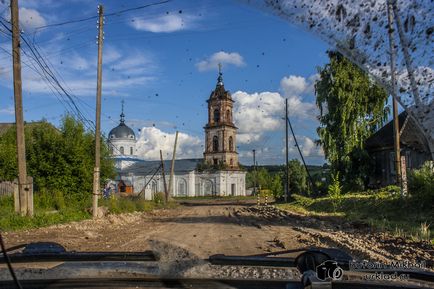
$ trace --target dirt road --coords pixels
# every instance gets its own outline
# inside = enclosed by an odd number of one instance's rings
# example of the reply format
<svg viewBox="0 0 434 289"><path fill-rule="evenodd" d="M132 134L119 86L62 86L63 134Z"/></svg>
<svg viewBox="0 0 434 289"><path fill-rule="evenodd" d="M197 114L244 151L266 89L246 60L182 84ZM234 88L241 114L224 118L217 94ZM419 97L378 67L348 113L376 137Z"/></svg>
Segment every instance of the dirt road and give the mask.
<svg viewBox="0 0 434 289"><path fill-rule="evenodd" d="M108 215L104 219L83 221L37 229L5 233L5 241L8 247L30 242L43 241L58 242L69 250L86 251L140 251L154 248L156 242L177 246L200 258L206 258L213 254L249 255L310 246L340 247L357 258L375 261L408 260L413 261L426 261L429 267L433 268L434 253L433 246L427 243L405 241L383 233L373 232L368 228L355 224L346 223L342 224L332 220L326 220L302 216L277 210L273 207L256 207L252 201L192 201L182 204L177 208L169 210L157 210L150 213L136 213L116 215Z"/></svg>

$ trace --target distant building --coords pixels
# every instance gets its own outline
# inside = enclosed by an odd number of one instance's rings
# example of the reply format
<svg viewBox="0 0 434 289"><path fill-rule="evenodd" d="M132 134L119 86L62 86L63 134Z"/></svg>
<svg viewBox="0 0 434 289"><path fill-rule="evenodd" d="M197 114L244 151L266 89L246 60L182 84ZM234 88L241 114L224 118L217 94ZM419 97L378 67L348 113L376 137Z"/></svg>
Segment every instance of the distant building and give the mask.
<svg viewBox="0 0 434 289"><path fill-rule="evenodd" d="M394 146L393 127L393 122L391 121L384 126L366 140L365 147L371 157L375 163L375 169L370 177L370 185L376 187L384 186L394 184L396 179ZM401 155L406 157L406 166L408 170L420 168L426 161L432 160L428 141L414 119L407 114L407 112L403 112L398 116L399 121L400 143Z"/></svg>
<svg viewBox="0 0 434 289"><path fill-rule="evenodd" d="M175 161L174 178L170 196L212 196L245 195L245 172L239 169L238 156L236 149L236 127L233 122L232 110L234 102L229 92L224 89L222 73L219 72L216 88L212 91L208 101L208 122L205 126L205 146L204 159L180 159ZM138 158L136 151L136 137L133 130L125 124L125 117L122 106L120 124L111 130L108 137L108 144L112 155L115 160L118 176L116 180L118 192L121 187L132 191L134 195L141 195L148 199L152 199L157 192L164 192L164 184L161 169L159 172L160 161L149 161ZM171 164L169 159L164 162L167 189L169 185L170 168Z"/></svg>
<svg viewBox="0 0 434 289"><path fill-rule="evenodd" d="M110 151L111 155L116 156L136 156L136 137L134 131L129 127L125 123L124 104L122 100L122 111L120 117L120 122L118 126L114 128L109 132L108 139L108 144Z"/></svg>

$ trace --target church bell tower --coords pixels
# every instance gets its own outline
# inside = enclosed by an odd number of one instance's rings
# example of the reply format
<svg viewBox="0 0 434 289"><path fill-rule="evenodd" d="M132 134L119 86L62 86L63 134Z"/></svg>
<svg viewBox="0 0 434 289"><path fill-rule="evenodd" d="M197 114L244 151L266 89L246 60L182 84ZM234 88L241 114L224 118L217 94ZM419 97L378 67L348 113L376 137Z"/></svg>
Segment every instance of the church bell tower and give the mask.
<svg viewBox="0 0 434 289"><path fill-rule="evenodd" d="M204 154L205 162L212 165L224 165L226 169L239 169L238 162L238 154L236 150L236 132L237 128L233 122L233 102L230 92L225 90L223 80L221 69L221 64L219 64L219 73L215 90L211 92L209 99L207 100L208 106L208 122L205 126L205 150Z"/></svg>

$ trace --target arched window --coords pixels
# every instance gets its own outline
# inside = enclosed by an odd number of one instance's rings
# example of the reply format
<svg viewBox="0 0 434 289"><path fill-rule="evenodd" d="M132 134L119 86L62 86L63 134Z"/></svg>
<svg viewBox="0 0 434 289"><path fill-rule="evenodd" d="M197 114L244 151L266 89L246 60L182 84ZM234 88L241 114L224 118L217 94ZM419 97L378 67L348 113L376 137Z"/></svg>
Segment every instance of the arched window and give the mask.
<svg viewBox="0 0 434 289"><path fill-rule="evenodd" d="M124 153L124 147L122 146L118 149L120 150L120 154L123 155Z"/></svg>
<svg viewBox="0 0 434 289"><path fill-rule="evenodd" d="M226 120L227 122L231 122L231 114L229 108L226 112Z"/></svg>
<svg viewBox="0 0 434 289"><path fill-rule="evenodd" d="M114 155L113 154L114 150L112 146L110 146L110 154Z"/></svg>
<svg viewBox="0 0 434 289"><path fill-rule="evenodd" d="M130 155L133 155L133 147L130 147Z"/></svg>
<svg viewBox="0 0 434 289"><path fill-rule="evenodd" d="M214 112L214 122L216 123L220 121L220 111L217 109L215 109Z"/></svg>
<svg viewBox="0 0 434 289"><path fill-rule="evenodd" d="M229 151L233 151L233 139L231 135L229 138Z"/></svg>
<svg viewBox="0 0 434 289"><path fill-rule="evenodd" d="M213 139L213 151L216 152L218 151L219 147L218 137L216 136L214 136Z"/></svg>
<svg viewBox="0 0 434 289"><path fill-rule="evenodd" d="M187 194L187 184L185 180L184 179L180 179L178 182L178 188L177 195L180 196L186 196Z"/></svg>
<svg viewBox="0 0 434 289"><path fill-rule="evenodd" d="M233 159L231 157L230 162L230 166L233 166Z"/></svg>

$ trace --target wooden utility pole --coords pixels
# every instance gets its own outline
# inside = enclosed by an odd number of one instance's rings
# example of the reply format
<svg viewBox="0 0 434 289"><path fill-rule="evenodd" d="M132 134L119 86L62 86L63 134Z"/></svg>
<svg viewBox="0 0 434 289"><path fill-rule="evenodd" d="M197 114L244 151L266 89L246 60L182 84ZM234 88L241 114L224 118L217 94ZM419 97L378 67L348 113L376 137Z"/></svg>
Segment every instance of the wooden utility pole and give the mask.
<svg viewBox="0 0 434 289"><path fill-rule="evenodd" d="M164 161L163 159L162 150L160 150L160 156L162 172L163 182L164 185L165 199L166 204L168 201L168 192L166 184L165 173Z"/></svg>
<svg viewBox="0 0 434 289"><path fill-rule="evenodd" d="M285 188L285 192L284 201L286 202L288 201L289 191L289 152L288 129L288 99L285 99L285 141L286 139L285 146L286 159L285 176L286 177L285 184L286 184Z"/></svg>
<svg viewBox="0 0 434 289"><path fill-rule="evenodd" d="M20 40L19 15L18 0L11 0L10 4L11 14L12 36L13 78L15 110L16 134L17 151L18 173L18 205L17 207L18 211L22 216L27 215L32 216L33 212L32 196L28 195L33 193L28 186L32 186L28 182L26 166L25 144L24 127L23 107L22 98L21 59L20 54Z"/></svg>
<svg viewBox="0 0 434 289"><path fill-rule="evenodd" d="M390 64L391 86L391 90L393 106L393 126L394 142L395 162L396 180L396 184L401 187L401 194L402 192L401 164L400 143L400 134L398 112L397 94L396 71L395 63L396 55L394 39L393 18L393 5L392 1L388 0L387 2L388 24L389 47L390 49L389 53L390 55Z"/></svg>
<svg viewBox="0 0 434 289"><path fill-rule="evenodd" d="M171 164L171 169L169 183L169 194L173 193L172 192L173 185L174 171L175 159L176 155L176 151L178 135L178 131L176 131L175 140L174 146L172 159Z"/></svg>
<svg viewBox="0 0 434 289"><path fill-rule="evenodd" d="M252 150L253 154L253 163L254 179L254 184L253 191L254 189L253 193L255 194L256 192L257 180L256 163L256 150L254 149Z"/></svg>
<svg viewBox="0 0 434 289"><path fill-rule="evenodd" d="M102 78L102 57L103 39L104 41L103 32L103 26L104 22L103 13L103 6L99 4L98 8L98 12L99 16L98 25L99 30L98 35L98 52L97 75L97 82L96 105L96 117L95 140L95 162L93 184L93 205L92 203L93 211L93 218L98 218L98 200L100 193L100 126L101 104Z"/></svg>

